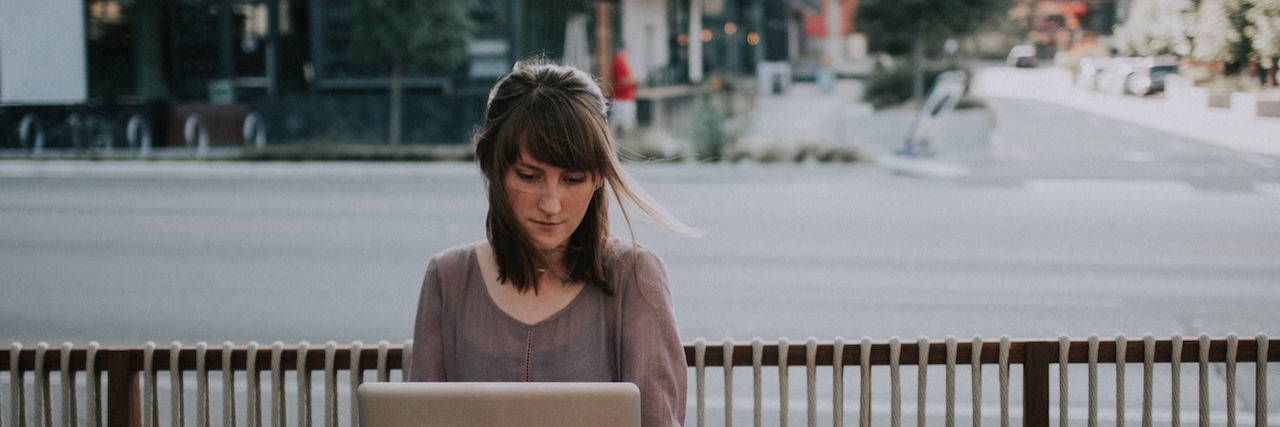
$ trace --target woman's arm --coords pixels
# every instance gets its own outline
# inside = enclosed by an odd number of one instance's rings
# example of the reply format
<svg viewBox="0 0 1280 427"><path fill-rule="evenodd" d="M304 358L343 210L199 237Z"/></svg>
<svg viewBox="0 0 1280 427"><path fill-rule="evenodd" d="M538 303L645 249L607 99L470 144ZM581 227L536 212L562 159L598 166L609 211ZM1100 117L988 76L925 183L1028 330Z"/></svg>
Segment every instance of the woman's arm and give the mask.
<svg viewBox="0 0 1280 427"><path fill-rule="evenodd" d="M628 268L617 274L625 281L635 280L634 286L624 290L622 305L622 380L636 384L640 390L642 407L642 425L646 427L666 427L683 425L686 410L687 366L682 345L678 336L665 267L659 257L646 249L639 248L636 270ZM632 258L629 250L626 258Z"/></svg>
<svg viewBox="0 0 1280 427"><path fill-rule="evenodd" d="M408 379L413 382L448 381L445 377L443 362L442 331L442 294L440 285L439 270L436 259L433 257L428 266L421 289L419 303L415 322L411 364Z"/></svg>

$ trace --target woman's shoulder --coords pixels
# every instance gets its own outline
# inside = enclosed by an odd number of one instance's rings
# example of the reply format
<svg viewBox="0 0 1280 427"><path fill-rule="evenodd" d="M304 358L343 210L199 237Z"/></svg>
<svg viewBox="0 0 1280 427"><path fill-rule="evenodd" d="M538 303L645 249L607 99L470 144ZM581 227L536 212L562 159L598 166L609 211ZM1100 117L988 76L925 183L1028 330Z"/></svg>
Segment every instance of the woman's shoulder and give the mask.
<svg viewBox="0 0 1280 427"><path fill-rule="evenodd" d="M483 243L482 241L455 246L444 250L432 256L430 260L430 264L440 271L455 271L462 268L467 268L473 257L476 247Z"/></svg>
<svg viewBox="0 0 1280 427"><path fill-rule="evenodd" d="M606 262L609 267L615 270L623 269L630 270L634 264L642 269L654 267L664 267L661 259L656 252L641 244L616 238L611 238L606 247Z"/></svg>
<svg viewBox="0 0 1280 427"><path fill-rule="evenodd" d="M608 247L608 260L615 292L622 297L624 305L629 304L625 301L642 301L653 308L669 305L670 295L665 264L657 253L640 244L618 239L612 239ZM640 298L631 298L636 295Z"/></svg>

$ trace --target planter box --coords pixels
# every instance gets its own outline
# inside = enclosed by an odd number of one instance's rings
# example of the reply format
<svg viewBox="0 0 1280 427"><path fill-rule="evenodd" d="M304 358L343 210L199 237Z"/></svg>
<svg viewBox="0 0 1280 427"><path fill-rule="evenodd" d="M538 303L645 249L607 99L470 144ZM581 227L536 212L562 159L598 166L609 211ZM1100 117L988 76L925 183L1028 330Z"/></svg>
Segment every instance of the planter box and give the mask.
<svg viewBox="0 0 1280 427"><path fill-rule="evenodd" d="M1209 106L1209 100L1210 98L1208 89L1202 87L1196 86L1189 81L1174 75L1166 76L1165 98L1168 103L1178 107L1194 109L1203 109Z"/></svg>
<svg viewBox="0 0 1280 427"><path fill-rule="evenodd" d="M1210 89L1207 90L1208 96L1208 107L1213 108L1222 108L1227 109L1231 108L1232 102L1232 96L1233 92L1225 91L1217 91Z"/></svg>
<svg viewBox="0 0 1280 427"><path fill-rule="evenodd" d="M1280 97L1274 97L1276 98L1263 99L1257 100L1257 106L1256 115L1260 117L1280 117Z"/></svg>
<svg viewBox="0 0 1280 427"><path fill-rule="evenodd" d="M1237 92L1231 94L1230 100L1231 110L1233 113L1249 117L1280 117L1280 93Z"/></svg>
<svg viewBox="0 0 1280 427"><path fill-rule="evenodd" d="M1197 86L1184 79L1173 76L1167 76L1165 93L1166 101L1181 107L1196 109L1213 108L1231 108L1235 102L1234 95L1238 92L1232 92L1225 89Z"/></svg>

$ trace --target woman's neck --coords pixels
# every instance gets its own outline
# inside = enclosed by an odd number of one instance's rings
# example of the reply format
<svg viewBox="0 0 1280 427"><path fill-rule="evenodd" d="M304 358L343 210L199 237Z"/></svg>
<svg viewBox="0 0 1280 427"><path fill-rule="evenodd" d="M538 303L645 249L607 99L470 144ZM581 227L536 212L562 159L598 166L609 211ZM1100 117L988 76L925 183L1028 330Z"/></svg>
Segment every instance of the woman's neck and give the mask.
<svg viewBox="0 0 1280 427"><path fill-rule="evenodd" d="M548 251L542 251L543 260L548 264L539 269L540 272L545 273L549 273L553 275L553 277L561 277L564 275L563 268L564 248L559 248Z"/></svg>

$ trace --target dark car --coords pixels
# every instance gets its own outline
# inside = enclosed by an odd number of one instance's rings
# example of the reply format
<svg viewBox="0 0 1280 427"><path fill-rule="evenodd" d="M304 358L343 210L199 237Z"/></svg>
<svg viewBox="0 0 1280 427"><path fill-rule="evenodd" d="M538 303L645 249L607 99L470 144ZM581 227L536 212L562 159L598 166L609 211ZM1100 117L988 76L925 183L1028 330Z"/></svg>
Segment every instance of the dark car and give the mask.
<svg viewBox="0 0 1280 427"><path fill-rule="evenodd" d="M1164 91L1165 85L1165 77L1169 74L1178 74L1178 64L1174 61L1165 59L1149 58L1132 58L1126 64L1124 86L1125 93L1142 96Z"/></svg>

